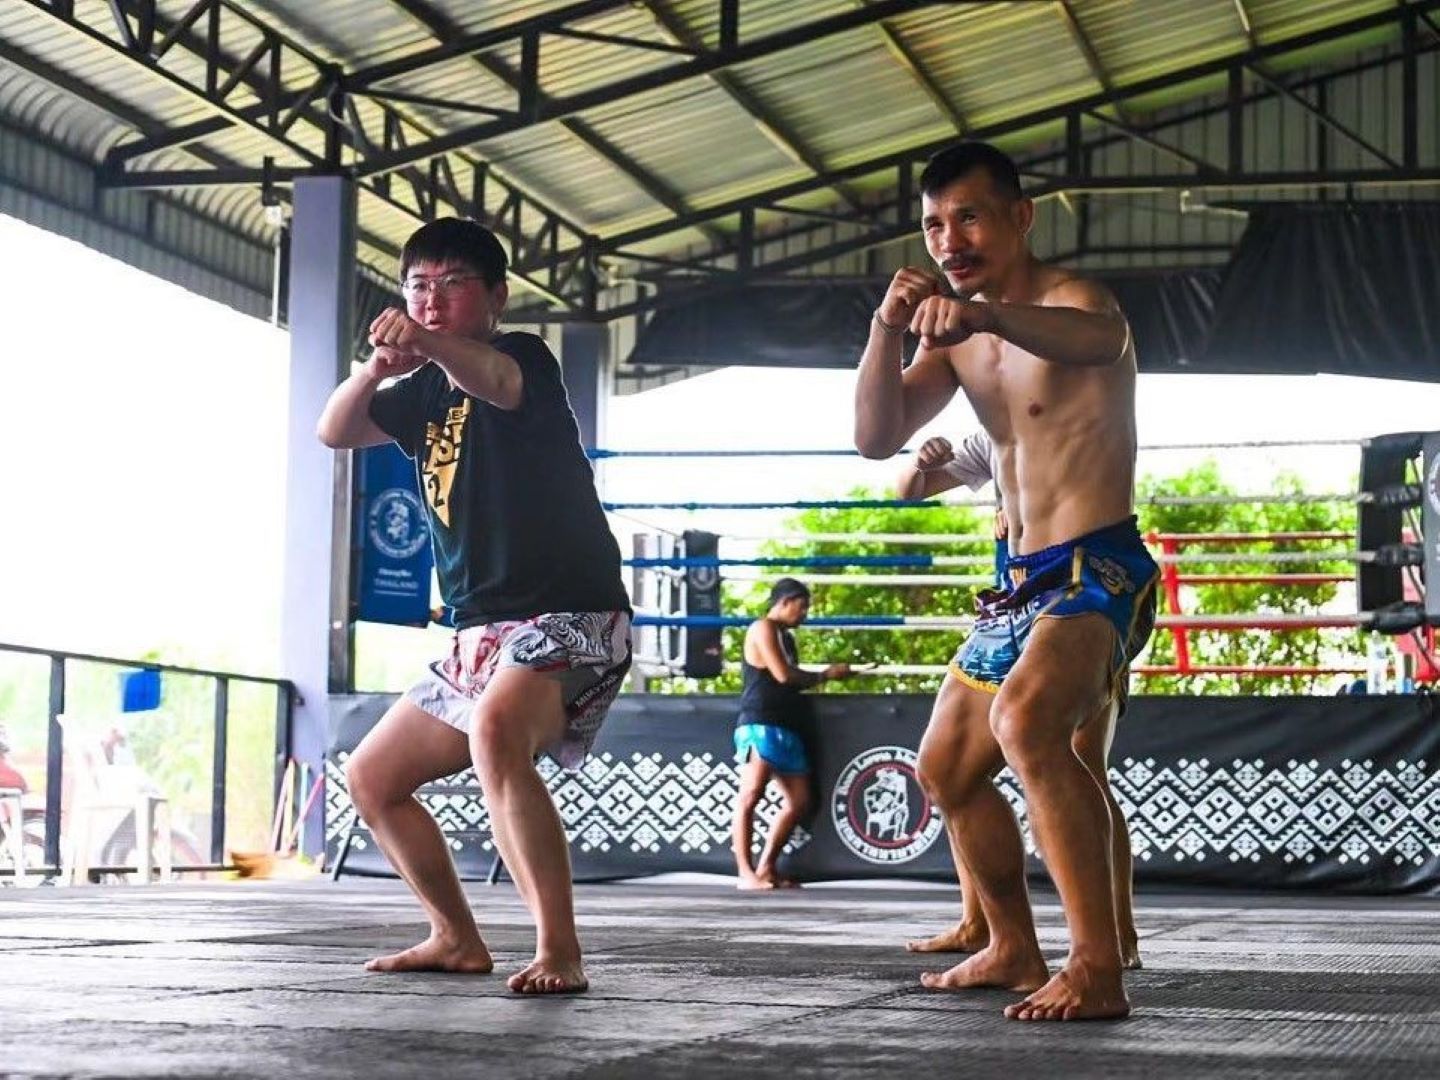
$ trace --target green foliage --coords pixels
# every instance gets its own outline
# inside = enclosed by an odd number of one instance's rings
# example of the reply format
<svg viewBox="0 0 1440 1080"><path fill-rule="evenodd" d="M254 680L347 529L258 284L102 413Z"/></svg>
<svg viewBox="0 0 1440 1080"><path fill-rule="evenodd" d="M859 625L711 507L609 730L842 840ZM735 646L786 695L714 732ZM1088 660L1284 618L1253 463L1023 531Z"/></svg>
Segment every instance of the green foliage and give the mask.
<svg viewBox="0 0 1440 1080"><path fill-rule="evenodd" d="M162 700L159 709L124 715L123 724L133 758L169 798L174 822L199 840L202 853L208 852L215 695L213 678L165 673L162 677ZM269 839L277 693L270 685L231 680L228 706L226 846L244 850L263 848ZM49 709L49 658L0 651L0 722L6 726L12 750L9 757L37 793L44 791ZM72 718L77 737L120 715L119 676L126 668L72 660L66 664L65 713ZM135 659L139 661L185 663L179 652L153 650Z"/></svg>
<svg viewBox="0 0 1440 1080"><path fill-rule="evenodd" d="M1223 496L1237 493L1221 480L1217 465L1209 460L1175 477L1142 479L1136 487L1142 533L1229 533L1336 532L1355 536L1356 521L1354 504L1295 502L1152 506L1145 501L1158 496ZM1287 631L1188 631L1191 665L1240 665L1317 666L1360 652L1354 629L1322 629ZM1185 614L1285 613L1310 615L1333 609L1342 586L1332 583L1307 585L1259 583L1185 585L1179 593ZM1146 693L1204 694L1213 692L1252 694L1309 693L1327 689L1308 676L1271 677L1212 675L1150 677L1141 684ZM1183 576L1230 574L1353 574L1351 562L1299 556L1291 562L1184 563L1180 568ZM1353 540L1281 541L1232 545L1211 543L1183 545L1181 553L1225 553L1324 552L1353 547ZM1157 666L1175 663L1175 634L1158 631L1143 662ZM1298 477L1281 473L1269 487L1272 494L1303 495ZM1172 613L1166 595L1161 591L1161 612Z"/></svg>
<svg viewBox="0 0 1440 1080"><path fill-rule="evenodd" d="M1226 533L1339 532L1354 536L1355 512L1352 504L1290 502L1153 506L1147 500L1163 496L1231 496L1240 493L1223 480L1218 464L1209 459L1173 477L1144 477L1136 487L1141 533ZM1323 665L1359 651L1353 630L1189 631L1187 637L1192 665ZM851 630L809 626L799 636L802 661L812 663L841 661L915 665L947 665L962 636L941 631ZM937 533L989 535L989 511L939 502L928 508L806 510L787 519L781 529L788 533L829 534ZM875 614L966 616L974 611L975 586L868 586L859 584L815 584L812 616ZM1332 583L1305 585L1254 582L1241 584L1203 583L1180 588L1181 605L1186 614L1311 613L1333 610L1342 586ZM1137 686L1144 693L1308 693L1328 690L1310 677L1194 675L1143 678ZM760 553L769 556L924 553L989 557L994 552L990 542L939 543L932 547L818 541L796 544L767 542ZM1186 563L1182 575L1352 573L1350 562L1299 556L1290 562ZM1184 544L1182 553L1323 552L1354 546L1352 540ZM824 692L934 692L940 676L861 676L846 682L825 685ZM727 581L723 610L758 617L764 613L769 583ZM678 693L736 693L741 685L738 672L729 671L713 680L673 679L652 683L653 691ZM1167 630L1157 630L1140 664L1167 665L1175 662L1175 636ZM1270 485L1271 494L1303 495L1299 478L1281 473ZM725 631L724 654L730 662L740 658L744 628ZM947 573L986 574L989 566L979 562L972 568L944 568ZM884 498L886 494L858 488L846 496L853 499ZM855 568L844 572L863 576L906 571ZM1169 611L1162 588L1160 613Z"/></svg>
<svg viewBox="0 0 1440 1080"><path fill-rule="evenodd" d="M941 631L859 630L808 626L797 635L803 663L837 662L927 665L947 664L956 650L958 635ZM991 514L968 507L938 502L931 507L902 508L808 509L787 519L782 530L788 533L833 534L931 533L988 535L992 530ZM973 612L976 586L884 586L815 584L811 615L919 614L963 617ZM803 543L766 542L760 549L763 556L889 555L903 552L975 556L982 560L972 568L946 568L947 573L986 576L992 571L994 547L991 541L901 547L885 543L815 541ZM820 692L857 691L883 693L933 692L941 679L933 676L859 676L846 682L826 684ZM723 611L763 616L771 579L755 582L726 581ZM739 672L728 672L712 680L664 679L651 687L660 693L738 693L740 686ZM724 655L729 661L740 659L744 627L725 630ZM907 569L857 568L825 571L857 575L911 573ZM889 493L856 488L844 497L856 500L891 497ZM803 569L792 575L806 580ZM774 578L788 572L777 568Z"/></svg>

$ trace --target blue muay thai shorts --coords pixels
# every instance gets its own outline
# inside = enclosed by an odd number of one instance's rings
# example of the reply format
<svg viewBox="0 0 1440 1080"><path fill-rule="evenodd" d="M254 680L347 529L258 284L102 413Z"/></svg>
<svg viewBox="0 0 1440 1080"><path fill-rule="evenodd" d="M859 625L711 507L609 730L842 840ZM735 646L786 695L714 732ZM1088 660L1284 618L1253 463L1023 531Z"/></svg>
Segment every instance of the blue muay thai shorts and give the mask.
<svg viewBox="0 0 1440 1080"><path fill-rule="evenodd" d="M780 774L801 774L810 772L810 764L803 741L799 734L787 727L751 721L749 716L743 714L734 731L734 741L737 761L742 764L754 753Z"/></svg>
<svg viewBox="0 0 1440 1080"><path fill-rule="evenodd" d="M1022 653L1037 619L1064 618L1093 613L1103 614L1116 631L1109 675L1112 693L1124 703L1124 675L1153 632L1156 610L1155 588L1160 569L1146 549L1133 517L1034 553L1006 558L1007 586L981 592L977 599L980 610L976 625L951 662L949 673L967 685L988 693L996 693Z"/></svg>

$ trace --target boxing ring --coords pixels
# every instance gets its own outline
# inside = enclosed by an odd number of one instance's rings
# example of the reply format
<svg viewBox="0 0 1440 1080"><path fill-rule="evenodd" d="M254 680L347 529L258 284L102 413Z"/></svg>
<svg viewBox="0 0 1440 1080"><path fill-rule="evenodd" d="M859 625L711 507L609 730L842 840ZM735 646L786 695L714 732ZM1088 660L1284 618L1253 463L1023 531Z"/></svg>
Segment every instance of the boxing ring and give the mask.
<svg viewBox="0 0 1440 1080"><path fill-rule="evenodd" d="M1164 660L1143 654L1132 670L1134 695L1110 756L1110 779L1132 833L1138 883L1366 892L1440 890L1440 759L1434 632L1419 571L1435 551L1440 494L1426 498L1413 463L1422 451L1417 435L1408 442L1370 441L1366 455L1389 454L1381 483L1355 494L1148 495L1140 508L1277 503L1353 506L1358 528L1196 532L1147 530L1144 536L1163 572L1156 639L1169 638ZM816 612L800 630L942 635L950 650L973 621L958 604L943 615L904 611L904 590L921 588L964 597L995 579L994 536L984 532L703 532L693 522L714 511L992 508L989 500L954 502L856 498L782 502L609 502L605 508L632 531L638 672L649 681L689 677L691 693L622 694L588 763L575 774L541 762L571 839L576 877L591 880L680 871L733 872L729 826L739 780L730 739L735 697L706 691L704 680L734 672L737 641L724 639L763 614L751 602L760 583L785 572L799 575L816 589ZM817 807L787 847L789 870L804 880L886 878L954 880L941 824L915 779L915 755L934 695L930 692L818 694L808 739L818 787ZM332 859L347 840L346 873L386 873L389 869L353 817L344 786L343 762L392 698L359 694L335 702L327 770L327 835ZM494 858L486 811L473 776L466 773L422 791L467 877L483 876ZM1199 653L1203 635L1325 633L1348 634L1348 646L1319 649L1314 663L1209 663ZM1193 607L1196 591L1258 587L1274 590L1329 589L1333 596L1316 610L1212 613ZM1336 694L1375 666L1355 659L1362 630L1401 641L1391 680L1422 693ZM1179 678L1322 686L1316 694L1145 694L1146 685ZM845 614L826 603L826 589L857 584L897 596L884 613ZM843 456L847 451L640 451L635 456L747 458ZM856 682L898 676L939 681L944 664L888 663L882 658ZM1038 874L1021 791L1007 769L997 781L1017 812ZM779 808L773 790L758 809L761 833ZM804 545L849 553L771 554ZM621 463L621 451L596 451L597 459Z"/></svg>

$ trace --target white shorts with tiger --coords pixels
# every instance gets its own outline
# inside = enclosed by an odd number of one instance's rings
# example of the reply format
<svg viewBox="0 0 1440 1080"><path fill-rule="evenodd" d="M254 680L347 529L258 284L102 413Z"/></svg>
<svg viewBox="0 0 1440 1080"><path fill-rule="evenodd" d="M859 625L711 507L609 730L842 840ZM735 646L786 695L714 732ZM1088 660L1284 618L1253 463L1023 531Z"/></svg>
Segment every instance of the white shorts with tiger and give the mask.
<svg viewBox="0 0 1440 1080"><path fill-rule="evenodd" d="M476 706L490 680L499 669L514 666L554 675L561 684L567 719L566 731L558 742L543 749L567 769L577 769L589 751L631 665L630 613L613 612L548 613L521 620L505 621L466 628L454 634L450 655L430 665L429 674L406 693L407 701L468 735Z"/></svg>

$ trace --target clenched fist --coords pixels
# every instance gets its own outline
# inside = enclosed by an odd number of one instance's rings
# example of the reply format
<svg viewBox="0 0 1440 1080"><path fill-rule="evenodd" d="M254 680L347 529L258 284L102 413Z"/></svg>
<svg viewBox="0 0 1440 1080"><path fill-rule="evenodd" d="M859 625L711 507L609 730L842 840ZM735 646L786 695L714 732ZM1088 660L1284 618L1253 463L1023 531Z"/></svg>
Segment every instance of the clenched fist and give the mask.
<svg viewBox="0 0 1440 1080"><path fill-rule="evenodd" d="M944 437L933 437L925 441L917 452L915 466L919 472L930 472L942 468L953 460L954 456L952 444Z"/></svg>
<svg viewBox="0 0 1440 1080"><path fill-rule="evenodd" d="M418 369L428 362L428 358L422 355L405 352L392 346L381 345L374 348L370 359L366 365L377 380L402 376Z"/></svg>
<svg viewBox="0 0 1440 1080"><path fill-rule="evenodd" d="M922 348L936 349L959 344L976 333L987 332L992 328L993 311L987 303L935 295L921 301L910 321L910 330L920 341Z"/></svg>
<svg viewBox="0 0 1440 1080"><path fill-rule="evenodd" d="M892 327L902 327L910 323L921 303L941 290L941 280L927 270L905 266L896 273L877 312L883 322Z"/></svg>
<svg viewBox="0 0 1440 1080"><path fill-rule="evenodd" d="M391 307L381 312L370 325L369 343L375 347L388 346L401 353L423 355L430 332L412 319L402 310Z"/></svg>

